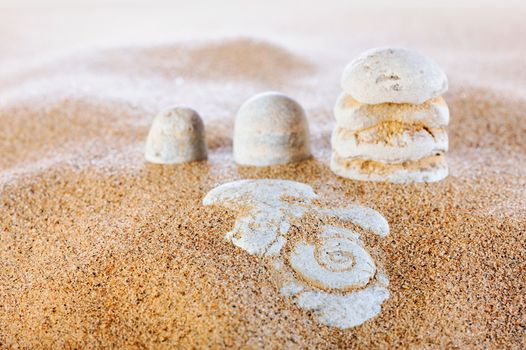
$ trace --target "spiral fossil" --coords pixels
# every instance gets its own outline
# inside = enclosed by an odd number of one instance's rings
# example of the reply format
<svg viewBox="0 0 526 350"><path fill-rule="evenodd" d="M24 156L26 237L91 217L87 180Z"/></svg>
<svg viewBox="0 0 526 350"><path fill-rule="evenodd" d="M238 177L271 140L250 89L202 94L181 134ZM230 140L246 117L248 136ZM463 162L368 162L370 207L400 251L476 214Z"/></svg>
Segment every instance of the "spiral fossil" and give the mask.
<svg viewBox="0 0 526 350"><path fill-rule="evenodd" d="M333 233L339 233L334 229L329 227L329 231L324 231L328 235L321 240L318 246L302 243L297 244L289 258L292 268L301 276L311 284L320 288L344 289L364 287L374 275L376 271L375 265L372 259L362 246L356 240L356 238L349 239L349 235L338 236L334 236Z"/></svg>
<svg viewBox="0 0 526 350"><path fill-rule="evenodd" d="M221 185L209 192L202 201L206 205L220 205L240 212L232 230L224 236L234 244L252 254L265 257L275 269L281 294L292 299L301 308L313 311L320 323L339 328L348 328L356 326L377 315L381 310L382 303L389 297L387 276L379 270L360 239L359 233L346 228L328 225L323 226L323 230L307 241L301 240L289 243L292 247L289 253L283 248L287 243L292 218L300 218L309 212L319 216L332 216L383 237L390 231L387 222L378 212L368 208L356 205L345 208L327 209L316 206L311 202L318 197L310 186L296 182L284 180L242 180Z"/></svg>

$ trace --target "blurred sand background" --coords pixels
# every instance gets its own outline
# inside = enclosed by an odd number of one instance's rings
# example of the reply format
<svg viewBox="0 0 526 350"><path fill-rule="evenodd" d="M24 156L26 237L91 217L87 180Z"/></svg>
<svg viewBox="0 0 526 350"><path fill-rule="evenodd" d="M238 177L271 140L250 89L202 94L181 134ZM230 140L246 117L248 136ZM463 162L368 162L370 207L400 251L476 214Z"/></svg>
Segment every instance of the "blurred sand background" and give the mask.
<svg viewBox="0 0 526 350"><path fill-rule="evenodd" d="M404 1L400 2L300 1L147 1L0 1L0 348L169 348L526 348L526 208L526 6L520 1ZM383 242L373 242L390 278L391 297L378 317L355 329L342 331L319 325L312 316L280 298L269 272L259 261L221 239L233 222L235 214L201 206L201 198L215 186L238 178L288 178L309 184L332 205L355 201L381 211L391 224L391 235ZM332 109L340 89L338 80L346 63L367 48L385 45L404 46L421 51L438 62L450 77L450 91L444 96L451 107L449 178L439 184L399 185L361 183L338 178L327 169L330 153L329 135L334 125ZM296 98L305 107L311 127L315 160L267 169L238 168L231 157L231 134L235 113L245 99L264 90L280 90ZM206 123L210 162L172 167L147 166L143 159L144 138L158 109L174 103L187 104L199 111Z"/></svg>

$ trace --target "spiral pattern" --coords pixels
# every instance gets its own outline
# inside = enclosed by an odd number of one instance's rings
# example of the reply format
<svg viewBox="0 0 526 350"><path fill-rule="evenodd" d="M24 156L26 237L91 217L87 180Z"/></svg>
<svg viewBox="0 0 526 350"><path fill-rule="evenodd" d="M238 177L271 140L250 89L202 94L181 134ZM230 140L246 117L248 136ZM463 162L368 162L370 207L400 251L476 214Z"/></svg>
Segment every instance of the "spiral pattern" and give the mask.
<svg viewBox="0 0 526 350"><path fill-rule="evenodd" d="M334 235L323 235L316 244L308 244L301 242L296 245L289 257L290 265L299 276L308 283L321 289L334 289L343 290L354 289L366 286L374 276L376 269L374 262L368 253L356 239L352 239L352 231L349 231L351 234L338 236ZM346 233L344 228L329 228L332 230L337 230Z"/></svg>
<svg viewBox="0 0 526 350"><path fill-rule="evenodd" d="M226 233L225 238L248 253L264 257L270 262L276 273L282 295L292 298L300 308L313 311L320 323L344 329L357 326L378 314L381 310L381 305L389 296L387 276L377 269L375 263L364 247L357 232L342 227L326 225L321 232L314 237L304 240L288 237L292 219L302 217L308 212L320 217L332 216L344 222L351 222L356 226L382 237L388 235L389 227L384 217L370 208L354 205L344 208L321 208L313 204L316 195L310 186L292 181L278 180L244 180L222 185L209 192L202 202L206 205L217 204L240 211L232 231ZM290 243L291 250L284 248Z"/></svg>

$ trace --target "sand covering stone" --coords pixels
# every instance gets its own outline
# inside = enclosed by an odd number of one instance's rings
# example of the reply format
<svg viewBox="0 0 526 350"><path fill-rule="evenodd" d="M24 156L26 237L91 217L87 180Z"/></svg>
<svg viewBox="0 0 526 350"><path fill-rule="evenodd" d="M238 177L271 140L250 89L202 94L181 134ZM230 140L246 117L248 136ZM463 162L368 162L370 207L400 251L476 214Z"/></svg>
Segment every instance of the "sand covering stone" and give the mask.
<svg viewBox="0 0 526 350"><path fill-rule="evenodd" d="M401 185L349 181L335 176L328 167L330 152L331 109L338 92L338 78L341 68L321 58L309 60L267 42L234 39L169 47L108 49L95 58L89 53L46 65L42 69L0 81L0 93L4 98L0 108L0 199L0 348L319 348L520 348L525 346L526 304L526 209L526 140L524 127L526 100L501 91L475 87L454 78L451 91L444 96L451 109L449 166L452 174L440 183ZM267 265L223 239L235 220L235 213L215 206L202 206L202 197L217 185L245 178L280 178L310 184L326 206L340 207L352 201L379 211L389 221L390 233L386 238L363 237L369 252L388 274L390 296L377 317L356 328L343 331L319 324L312 314L287 302L280 294ZM300 163L260 169L235 166L231 152L232 119L241 102L263 88L283 90L305 104L312 131L314 158ZM144 141L153 116L166 102L189 104L200 111L206 123L210 161L171 166L149 165L143 161ZM322 223L308 217L295 224L299 234L306 234ZM22 87L33 86L34 96L8 82L17 81ZM83 91L70 81L86 81ZM184 78L184 89L178 88L177 76ZM320 83L327 91L319 98ZM63 76L59 67L66 67L69 73ZM306 80L305 76L320 77L316 81ZM350 57L341 57L341 66Z"/></svg>

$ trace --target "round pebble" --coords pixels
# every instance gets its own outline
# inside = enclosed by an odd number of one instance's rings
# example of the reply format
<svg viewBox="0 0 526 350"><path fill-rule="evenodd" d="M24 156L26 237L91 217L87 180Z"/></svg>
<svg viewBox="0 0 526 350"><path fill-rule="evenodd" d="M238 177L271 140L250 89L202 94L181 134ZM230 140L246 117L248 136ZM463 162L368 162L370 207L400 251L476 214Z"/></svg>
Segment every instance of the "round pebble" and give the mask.
<svg viewBox="0 0 526 350"><path fill-rule="evenodd" d="M436 63L418 52L401 48L377 48L365 52L347 66L343 74L341 82L343 90L360 102L365 104L398 103L420 104L445 92L448 87L448 81L446 75Z"/></svg>
<svg viewBox="0 0 526 350"><path fill-rule="evenodd" d="M203 160L207 159L207 148L204 125L198 113L191 108L179 106L174 106L164 110L155 117L146 141L145 157L147 161L160 164L175 164Z"/></svg>

